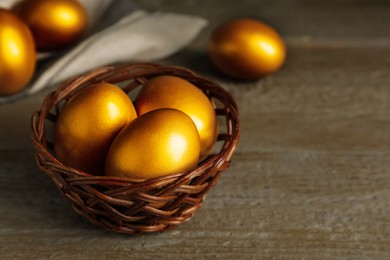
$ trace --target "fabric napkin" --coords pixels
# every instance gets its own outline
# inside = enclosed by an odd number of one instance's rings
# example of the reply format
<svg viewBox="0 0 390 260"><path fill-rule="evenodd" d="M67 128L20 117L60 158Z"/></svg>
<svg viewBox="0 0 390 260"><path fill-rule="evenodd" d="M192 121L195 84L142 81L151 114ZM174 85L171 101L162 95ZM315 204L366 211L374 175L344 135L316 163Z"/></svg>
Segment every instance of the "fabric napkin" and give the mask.
<svg viewBox="0 0 390 260"><path fill-rule="evenodd" d="M23 92L7 97L0 97L0 104L16 100L35 93L45 88L59 83L71 77L88 71L97 67L116 63L142 61L151 61L166 57L178 51L190 43L208 23L204 18L194 16L162 12L156 12L152 13L141 10L129 0L101 0L97 1L79 0L88 13L89 25L83 38L75 45L63 51L55 53L38 53L37 69L34 78ZM0 7L8 8L20 0L1 0Z"/></svg>

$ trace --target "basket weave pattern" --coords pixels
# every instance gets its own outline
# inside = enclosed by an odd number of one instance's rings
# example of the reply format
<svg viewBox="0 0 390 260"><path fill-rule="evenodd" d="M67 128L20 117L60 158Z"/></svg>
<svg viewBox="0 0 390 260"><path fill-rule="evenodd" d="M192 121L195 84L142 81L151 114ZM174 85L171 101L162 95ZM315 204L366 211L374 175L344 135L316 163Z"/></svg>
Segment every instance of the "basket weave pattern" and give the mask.
<svg viewBox="0 0 390 260"><path fill-rule="evenodd" d="M179 67L143 63L138 64L104 67L95 70L65 82L58 90L49 94L43 102L41 109L32 115L32 143L36 152L36 161L38 168L50 177L58 189L71 203L75 211L96 225L115 232L131 234L141 234L147 232L154 232L169 229L190 219L199 209L204 199L206 192L215 185L223 170L229 167L232 155L238 143L240 131L237 106L230 94L225 91L214 82L200 76L189 70ZM124 91L129 93L139 86L145 84L149 79L161 75L174 75L190 81L207 95L213 104L219 120L225 121L226 129L221 129L218 136L219 150L201 161L196 168L190 171L148 180L141 180L104 176L94 176L65 165L56 159L53 149L52 138L48 129L53 127L57 117L62 108L76 92L94 83L102 82L121 84Z"/></svg>

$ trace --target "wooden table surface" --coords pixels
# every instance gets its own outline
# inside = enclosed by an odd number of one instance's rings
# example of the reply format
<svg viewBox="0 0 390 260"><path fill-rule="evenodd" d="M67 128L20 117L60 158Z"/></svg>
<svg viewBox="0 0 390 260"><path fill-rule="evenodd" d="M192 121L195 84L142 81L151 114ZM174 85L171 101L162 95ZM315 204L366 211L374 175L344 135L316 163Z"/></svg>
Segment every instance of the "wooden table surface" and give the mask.
<svg viewBox="0 0 390 260"><path fill-rule="evenodd" d="M0 259L136 259L140 258L187 259L390 259L390 2L386 0L296 0L291 1L251 0L211 0L207 1L183 0L136 0L138 4L149 10L158 10L200 15L207 18L210 24L196 40L183 51L160 63L185 66L216 80L235 97L240 109L242 136L230 169L224 172L217 186L209 192L202 208L192 220L170 231L136 237L115 234L95 227L74 214L69 203L58 194L48 177L37 170L30 140L30 117L39 107L47 91L0 107ZM235 17L254 17L270 23L281 32L288 46L288 58L282 70L275 74L255 82L244 82L230 79L215 71L207 59L206 44L211 31L222 22Z"/></svg>

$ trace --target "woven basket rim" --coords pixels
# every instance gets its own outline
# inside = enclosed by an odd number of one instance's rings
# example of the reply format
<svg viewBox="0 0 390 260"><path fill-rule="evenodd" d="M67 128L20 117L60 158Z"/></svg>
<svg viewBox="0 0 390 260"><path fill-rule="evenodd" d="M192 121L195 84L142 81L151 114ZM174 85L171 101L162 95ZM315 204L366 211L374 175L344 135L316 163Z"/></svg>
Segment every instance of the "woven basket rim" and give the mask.
<svg viewBox="0 0 390 260"><path fill-rule="evenodd" d="M144 183L149 183L158 182L171 179L175 179L181 176L189 175L195 171L201 171L209 161L213 161L218 159L218 153L217 153L199 163L196 168L183 172L154 178L146 180L127 177L99 176L93 175L71 167L60 162L53 154L49 152L47 147L38 140L43 140L37 135L36 126L42 124L41 120L46 118L50 111L45 104L49 104L48 106L50 109L66 97L62 95L63 91L69 88L69 86L79 86L80 82L83 82L98 75L117 70L127 68L129 65L120 65L118 66L107 66L98 68L90 71L82 75L76 76L66 81L56 90L50 93L43 102L41 108L32 115L32 123L33 132L31 136L32 142L36 149L41 149L44 151L48 152L48 156L54 163L62 166L80 177L97 181L119 182ZM198 75L194 71L178 66L172 66L160 65L153 63L136 63L129 66L134 66L139 67L140 70L145 69L153 69L157 68L168 71L173 70L177 70L196 76L213 84L217 84L216 82ZM240 131L236 131L237 137L236 135L237 142L232 142L231 148L235 149L238 143ZM237 106L234 100L227 91L226 94L231 97L231 101L237 109ZM239 123L238 112L238 108L237 111L237 120Z"/></svg>

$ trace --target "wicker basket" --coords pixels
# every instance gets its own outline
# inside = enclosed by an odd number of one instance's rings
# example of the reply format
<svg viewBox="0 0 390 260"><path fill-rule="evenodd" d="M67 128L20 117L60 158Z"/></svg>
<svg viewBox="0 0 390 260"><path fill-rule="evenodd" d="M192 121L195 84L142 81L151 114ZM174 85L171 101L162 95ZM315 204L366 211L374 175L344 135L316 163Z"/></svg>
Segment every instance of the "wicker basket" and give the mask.
<svg viewBox="0 0 390 260"><path fill-rule="evenodd" d="M32 115L32 142L35 149L37 166L52 179L58 190L70 200L75 211L94 224L115 232L131 234L141 234L147 232L154 232L169 229L190 219L199 209L207 191L215 185L223 170L229 167L232 155L238 143L240 131L237 106L231 95L224 90L214 82L204 78L187 69L177 67L143 63L138 64L115 66L100 68L66 82L56 91L49 94L43 102L41 109ZM218 137L217 151L200 162L196 168L190 171L148 180L140 180L103 176L94 176L63 164L57 160L53 152L52 137L52 130L58 114L69 99L79 90L93 83L106 82L120 85L129 95L139 86L144 84L151 78L160 75L174 75L185 79L191 82L204 92L210 99L214 106L219 121L224 120L226 127L221 127Z"/></svg>

